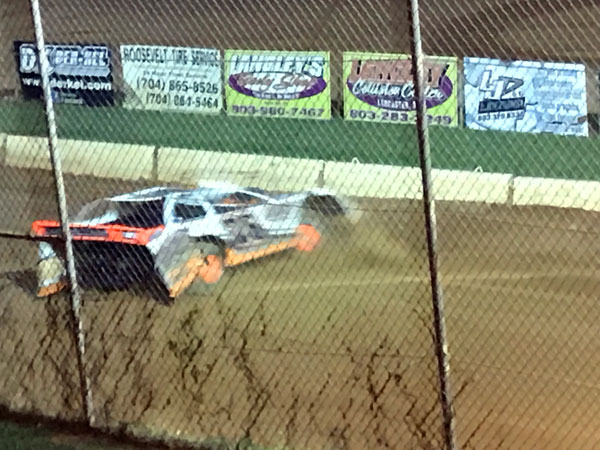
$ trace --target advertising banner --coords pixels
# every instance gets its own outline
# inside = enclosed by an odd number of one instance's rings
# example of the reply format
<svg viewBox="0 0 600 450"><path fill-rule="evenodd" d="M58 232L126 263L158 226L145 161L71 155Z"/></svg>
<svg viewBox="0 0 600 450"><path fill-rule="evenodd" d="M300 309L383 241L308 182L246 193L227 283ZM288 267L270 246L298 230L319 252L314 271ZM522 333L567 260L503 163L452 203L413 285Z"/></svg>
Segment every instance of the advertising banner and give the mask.
<svg viewBox="0 0 600 450"><path fill-rule="evenodd" d="M464 61L465 87L465 123L468 128L483 130L499 130L535 133L546 132L564 135L588 136L586 81L585 67L581 64L526 61L503 61L496 59L466 57Z"/></svg>
<svg viewBox="0 0 600 450"><path fill-rule="evenodd" d="M46 49L50 71L50 79L51 91L54 102L59 103L67 103L86 104L91 106L112 105L114 101L111 55L110 49L104 45L70 44L47 44ZM38 50L34 42L15 41L14 46L23 96L27 99L40 99L43 97Z"/></svg>
<svg viewBox="0 0 600 450"><path fill-rule="evenodd" d="M173 110L203 113L219 113L222 108L222 77L220 53L217 49L142 45L121 45L120 49L125 95L124 106L133 109L160 110Z"/></svg>
<svg viewBox="0 0 600 450"><path fill-rule="evenodd" d="M416 123L416 101L413 81L412 60L410 55L396 54L345 52L343 58L344 102L344 116L346 120L355 120L390 123ZM429 123L448 126L458 126L457 97L457 57L427 56L424 63L427 118Z"/></svg>
<svg viewBox="0 0 600 450"><path fill-rule="evenodd" d="M331 119L330 56L327 52L226 50L225 55L226 92L227 113L233 115L309 119Z"/></svg>

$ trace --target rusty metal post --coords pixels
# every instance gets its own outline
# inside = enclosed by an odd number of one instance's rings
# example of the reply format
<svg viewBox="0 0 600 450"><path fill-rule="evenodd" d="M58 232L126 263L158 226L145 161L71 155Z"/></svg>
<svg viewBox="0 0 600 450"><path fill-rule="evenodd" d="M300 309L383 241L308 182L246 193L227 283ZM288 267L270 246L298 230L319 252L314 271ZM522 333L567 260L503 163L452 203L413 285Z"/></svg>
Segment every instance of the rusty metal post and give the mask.
<svg viewBox="0 0 600 450"><path fill-rule="evenodd" d="M433 312L436 355L437 359L444 430L444 439L447 450L452 450L456 449L454 434L454 416L450 384L450 376L448 344L446 333L443 293L439 278L437 240L437 230L435 208L435 201L432 190L431 160L428 129L426 117L426 102L424 80L424 56L422 51L418 0L408 0L411 29L411 48L414 86L416 105L416 121L423 190L423 201L428 249L428 256L432 293Z"/></svg>
<svg viewBox="0 0 600 450"><path fill-rule="evenodd" d="M48 144L57 192L58 210L63 234L65 238L67 271L70 280L71 292L71 311L73 315L76 335L78 367L81 385L82 402L85 416L89 424L93 425L93 415L91 383L85 368L85 335L81 317L81 298L76 273L72 243L72 238L69 226L66 198L61 161L58 145L57 131L54 107L51 92L49 73L49 63L46 50L40 9L39 0L30 0L36 40L36 45L39 57L41 81L48 129Z"/></svg>

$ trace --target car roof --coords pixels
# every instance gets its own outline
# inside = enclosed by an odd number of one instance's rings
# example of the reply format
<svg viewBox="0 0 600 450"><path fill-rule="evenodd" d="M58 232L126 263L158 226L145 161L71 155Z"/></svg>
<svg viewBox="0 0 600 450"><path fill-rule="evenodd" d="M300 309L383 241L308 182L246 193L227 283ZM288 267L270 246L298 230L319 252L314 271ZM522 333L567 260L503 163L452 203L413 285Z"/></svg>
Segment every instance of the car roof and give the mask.
<svg viewBox="0 0 600 450"><path fill-rule="evenodd" d="M236 192L245 192L260 196L268 196L268 192L261 189L250 187L246 187L224 182L211 182L207 183L199 183L196 187L191 189L161 186L153 187L131 192L117 195L109 198L110 200L119 202L152 201L161 200L170 195L174 195L183 199L196 200L216 201L229 194Z"/></svg>
<svg viewBox="0 0 600 450"><path fill-rule="evenodd" d="M168 195L172 194L183 193L190 190L189 189L165 187L161 187L159 186L122 194L108 198L111 200L120 202L143 201L161 200Z"/></svg>

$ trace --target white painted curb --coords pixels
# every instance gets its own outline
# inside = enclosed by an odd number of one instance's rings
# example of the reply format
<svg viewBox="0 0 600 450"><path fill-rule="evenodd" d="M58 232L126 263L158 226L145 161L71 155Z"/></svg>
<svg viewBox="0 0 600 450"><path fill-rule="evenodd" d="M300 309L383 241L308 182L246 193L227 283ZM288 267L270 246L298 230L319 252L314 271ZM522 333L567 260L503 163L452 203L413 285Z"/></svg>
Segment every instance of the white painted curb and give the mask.
<svg viewBox="0 0 600 450"><path fill-rule="evenodd" d="M513 176L509 174L491 173L471 171L459 171L440 169L432 169L433 196L436 200L445 201L460 201L494 203L508 203L509 199L509 187Z"/></svg>
<svg viewBox="0 0 600 450"><path fill-rule="evenodd" d="M59 147L65 173L132 180L142 179L183 184L194 184L202 180L226 181L268 189L293 191L318 186L328 187L343 195L354 197L409 199L420 199L422 195L420 168L359 163L356 159L352 162L327 162L307 159L171 148L159 148L147 146L61 139ZM515 177L509 174L432 169L433 191L435 200L479 202L515 205L540 205L600 211L600 182L526 177ZM0 152L4 164L13 167L51 169L46 137L0 135Z"/></svg>

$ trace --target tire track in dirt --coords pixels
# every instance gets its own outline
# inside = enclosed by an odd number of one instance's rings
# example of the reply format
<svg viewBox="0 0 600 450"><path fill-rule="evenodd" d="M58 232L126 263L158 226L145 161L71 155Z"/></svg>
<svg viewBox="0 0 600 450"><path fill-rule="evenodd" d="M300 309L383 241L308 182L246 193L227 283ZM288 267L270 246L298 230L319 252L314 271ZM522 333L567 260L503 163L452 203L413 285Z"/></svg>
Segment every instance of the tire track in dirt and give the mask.
<svg viewBox="0 0 600 450"><path fill-rule="evenodd" d="M366 215L351 233L336 235L319 252L265 260L229 274L217 291L204 297L180 299L168 308L142 292L84 292L84 304L97 405L108 404L108 411L99 411L100 419L110 424L126 422L174 433L197 436L209 434L233 436L244 430L252 439L265 445L283 443L303 448L343 446L350 448L410 448L433 445L439 425L435 371L432 346L429 281L423 244L422 211L417 202L364 202ZM532 439L544 430L559 443L574 439L577 421L589 424L588 430L600 429L600 421L583 410L595 411L598 388L589 377L600 362L595 355L596 332L589 324L600 316L596 293L600 282L594 266L600 245L594 234L581 230L595 222L597 215L562 210L444 205L440 207L438 220L442 259L441 272L447 301L452 373L459 396L460 439L482 449ZM7 278L0 320L12 322L12 330L28 330L34 317L35 327L55 328L59 322L44 309L13 276ZM24 373L41 352L62 340L24 339L24 334L5 331L5 339L15 338L3 350L17 349L19 358L5 353L14 374ZM76 192L78 202L115 189L115 182L82 177L77 185L94 187ZM35 253L24 242L17 245L0 240L0 247L7 255L21 255L18 268L33 266ZM48 389L37 375L18 393L26 406ZM58 375L72 373L67 356L51 367L58 385L69 384ZM55 397L44 396L48 408L64 410L65 390ZM532 391L546 396L543 414ZM6 260L3 271L15 270L15 261ZM67 296L57 296L51 302L68 305ZM14 401L10 392L4 392L3 404ZM17 177L35 176L35 172L16 172ZM563 431L553 426L560 417ZM529 426L519 428L514 417ZM558 413L549 416L550 406Z"/></svg>

